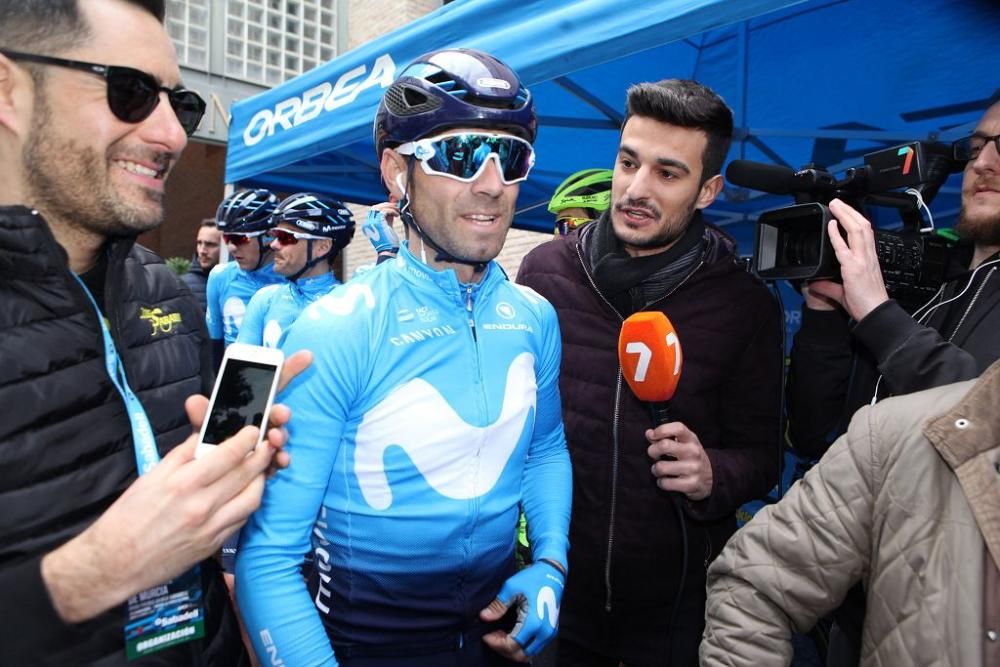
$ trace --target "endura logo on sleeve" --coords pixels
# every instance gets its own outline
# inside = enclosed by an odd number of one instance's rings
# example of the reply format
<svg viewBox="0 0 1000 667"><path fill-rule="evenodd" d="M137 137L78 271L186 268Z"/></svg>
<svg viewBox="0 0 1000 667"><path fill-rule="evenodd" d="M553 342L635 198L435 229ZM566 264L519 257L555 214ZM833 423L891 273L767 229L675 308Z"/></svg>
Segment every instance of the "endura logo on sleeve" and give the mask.
<svg viewBox="0 0 1000 667"><path fill-rule="evenodd" d="M501 317L507 319L513 319L516 315L516 311L512 305L507 302L501 302L497 304L495 309L497 314Z"/></svg>
<svg viewBox="0 0 1000 667"><path fill-rule="evenodd" d="M354 102L358 95L364 90L376 86L387 87L394 81L396 66L389 54L383 54L375 59L370 72L364 63L344 73L332 84L327 80L299 95L280 101L272 108L262 109L253 115L243 133L243 139L246 146L251 147L280 130L289 130L315 119L323 113L327 113Z"/></svg>
<svg viewBox="0 0 1000 667"><path fill-rule="evenodd" d="M262 629L259 634L262 643L270 661L267 663L273 667L283 667L287 664L278 655L278 651L268 629Z"/></svg>
<svg viewBox="0 0 1000 667"><path fill-rule="evenodd" d="M173 330L175 325L181 325L183 316L179 313L165 313L162 308L150 308L140 307L140 311L139 318L146 321L151 325L152 329L151 335L155 337L160 334L168 334Z"/></svg>

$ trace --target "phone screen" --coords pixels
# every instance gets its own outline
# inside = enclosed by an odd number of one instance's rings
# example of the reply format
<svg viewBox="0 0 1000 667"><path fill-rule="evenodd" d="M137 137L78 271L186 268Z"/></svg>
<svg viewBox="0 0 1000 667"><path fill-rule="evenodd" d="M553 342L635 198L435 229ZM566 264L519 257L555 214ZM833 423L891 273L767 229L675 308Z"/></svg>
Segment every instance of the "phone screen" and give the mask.
<svg viewBox="0 0 1000 667"><path fill-rule="evenodd" d="M218 445L236 433L244 426L251 425L261 428L274 376L278 369L274 365L249 361L240 359L228 358L225 364L205 430L203 443Z"/></svg>

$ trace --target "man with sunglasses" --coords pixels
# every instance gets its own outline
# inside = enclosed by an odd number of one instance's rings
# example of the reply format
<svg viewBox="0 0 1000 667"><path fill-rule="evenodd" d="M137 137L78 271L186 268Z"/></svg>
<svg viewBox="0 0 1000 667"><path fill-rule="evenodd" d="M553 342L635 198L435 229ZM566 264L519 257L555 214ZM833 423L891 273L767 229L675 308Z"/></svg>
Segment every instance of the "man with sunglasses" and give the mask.
<svg viewBox="0 0 1000 667"><path fill-rule="evenodd" d="M249 344L277 347L282 335L308 305L329 292L340 283L332 272L333 263L338 255L350 242L354 235L355 225L353 215L340 201L317 193L305 192L294 194L282 201L271 217L271 227L268 234L272 240L270 246L274 253L274 270L288 281L268 286L260 290L250 299L237 340Z"/></svg>
<svg viewBox="0 0 1000 667"><path fill-rule="evenodd" d="M264 474L284 436L272 429L266 446L255 452L256 434L251 428L222 444L212 455L193 461L197 438L191 428L203 418L207 399L192 396L212 388L206 335L195 300L160 258L134 243L137 235L162 223L165 180L202 115L205 102L182 87L173 45L163 26L163 2L115 0L0 0L0 401L5 406L0 427L0 591L4 611L0 631L0 663L28 665L125 665L130 652L141 665L235 665L242 651L217 564L210 558L260 500Z"/></svg>
<svg viewBox="0 0 1000 667"><path fill-rule="evenodd" d="M213 355L216 365L220 364L226 347L237 340L249 301L258 291L267 286L284 282L284 277L276 272L268 232L272 225L271 216L279 205L279 198L265 188L236 191L221 202L216 215L216 224L226 244L231 261L217 266L210 273L206 288L207 300L206 322L213 345Z"/></svg>
<svg viewBox="0 0 1000 667"><path fill-rule="evenodd" d="M977 377L1000 357L1000 189L1000 102L995 101L985 112L972 134L953 143L953 160L964 164L958 234L972 255L967 268L962 266L931 300L911 316L887 294L878 261L872 226L859 212L836 199L829 206L836 217L828 231L842 272L842 283L815 281L805 286L802 324L793 341L788 391L789 441L801 454L821 458L860 407L891 395L905 394ZM861 651L861 630L864 619L864 596L857 587L834 617L837 622L831 651L836 651L836 665L856 665ZM836 231L838 221L846 232L846 240Z"/></svg>
<svg viewBox="0 0 1000 667"><path fill-rule="evenodd" d="M318 355L311 374L283 395L302 427L291 433L296 464L273 478L253 522L244 529L237 561L237 597L258 653L287 664L416 667L506 665L538 653L554 635L566 568L571 472L562 429L558 383L560 344L554 310L536 294L509 282L495 261L512 221L518 189L532 167L536 120L531 96L511 69L488 54L464 48L428 53L406 67L384 96L375 121L375 142L383 176L409 234L397 257L341 286L306 309L286 335L282 350L312 349ZM517 573L514 558L515 530L521 505L527 515L535 562ZM298 567L312 543L315 565L304 583ZM500 623L508 607L512 608L514 627Z"/></svg>

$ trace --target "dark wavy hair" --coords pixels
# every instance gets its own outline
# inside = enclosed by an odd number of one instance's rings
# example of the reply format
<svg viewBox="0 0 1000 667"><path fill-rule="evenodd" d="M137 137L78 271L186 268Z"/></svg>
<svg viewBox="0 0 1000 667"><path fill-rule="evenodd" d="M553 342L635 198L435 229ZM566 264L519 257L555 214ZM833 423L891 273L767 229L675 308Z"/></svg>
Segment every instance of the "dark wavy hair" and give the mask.
<svg viewBox="0 0 1000 667"><path fill-rule="evenodd" d="M699 129L707 135L707 142L702 158L703 164L702 183L720 172L730 146L733 132L733 114L722 98L709 88L693 80L669 79L653 83L649 82L636 84L628 88L625 123L634 115L681 127Z"/></svg>

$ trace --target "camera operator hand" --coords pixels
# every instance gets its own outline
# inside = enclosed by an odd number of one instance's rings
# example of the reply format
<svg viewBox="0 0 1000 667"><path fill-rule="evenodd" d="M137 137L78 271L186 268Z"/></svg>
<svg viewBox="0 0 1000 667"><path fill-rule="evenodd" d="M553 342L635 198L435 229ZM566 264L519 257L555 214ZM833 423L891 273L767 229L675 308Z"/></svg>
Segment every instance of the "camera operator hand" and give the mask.
<svg viewBox="0 0 1000 667"><path fill-rule="evenodd" d="M839 199L833 199L829 206L835 218L830 221L828 231L831 243L841 267L842 285L826 280L815 281L809 284L809 292L812 297L825 297L841 304L855 321L859 321L880 305L889 299L885 286L878 260L873 229L871 223L857 211ZM838 222L846 234L846 242L838 228ZM819 303L814 298L813 303Z"/></svg>

